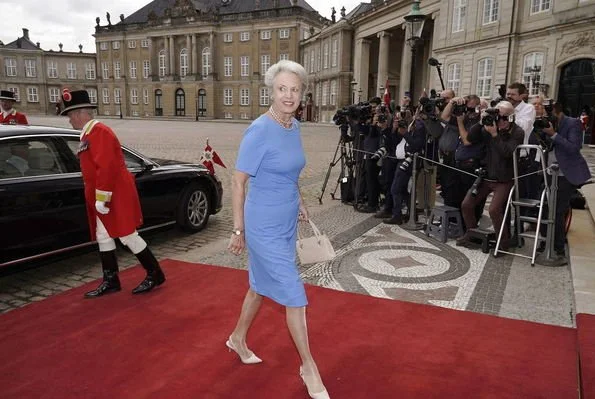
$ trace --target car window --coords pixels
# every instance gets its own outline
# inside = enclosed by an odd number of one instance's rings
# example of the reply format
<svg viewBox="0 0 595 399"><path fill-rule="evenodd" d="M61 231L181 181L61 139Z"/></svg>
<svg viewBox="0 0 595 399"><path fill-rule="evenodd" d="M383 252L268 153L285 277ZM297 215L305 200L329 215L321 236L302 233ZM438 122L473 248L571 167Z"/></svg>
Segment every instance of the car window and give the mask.
<svg viewBox="0 0 595 399"><path fill-rule="evenodd" d="M0 141L0 179L28 176L39 176L66 173L67 169L58 153L53 142L49 140L34 138L19 138Z"/></svg>
<svg viewBox="0 0 595 399"><path fill-rule="evenodd" d="M141 169L145 166L143 160L138 157L130 152L122 148L123 155L125 160L126 167L129 169ZM69 147L73 152L76 156L80 143L79 140L71 139L67 139L67 143Z"/></svg>

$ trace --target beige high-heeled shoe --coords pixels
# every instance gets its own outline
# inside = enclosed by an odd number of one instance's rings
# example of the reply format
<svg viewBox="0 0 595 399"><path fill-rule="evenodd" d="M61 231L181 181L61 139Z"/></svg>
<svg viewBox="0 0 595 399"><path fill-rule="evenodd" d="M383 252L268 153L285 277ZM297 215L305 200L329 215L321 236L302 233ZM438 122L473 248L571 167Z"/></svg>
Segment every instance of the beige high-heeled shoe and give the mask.
<svg viewBox="0 0 595 399"><path fill-rule="evenodd" d="M303 383L306 387L308 392L309 397L313 399L330 399L330 397L326 388L322 391L317 393L311 393L307 384L304 377L302 365L300 367L299 373Z"/></svg>
<svg viewBox="0 0 595 399"><path fill-rule="evenodd" d="M257 364L262 362L262 360L255 355L252 351L249 351L249 356L243 359L235 345L232 341L231 336L230 336L226 342L226 346L227 346L229 351L233 351L239 356L242 363L247 364Z"/></svg>

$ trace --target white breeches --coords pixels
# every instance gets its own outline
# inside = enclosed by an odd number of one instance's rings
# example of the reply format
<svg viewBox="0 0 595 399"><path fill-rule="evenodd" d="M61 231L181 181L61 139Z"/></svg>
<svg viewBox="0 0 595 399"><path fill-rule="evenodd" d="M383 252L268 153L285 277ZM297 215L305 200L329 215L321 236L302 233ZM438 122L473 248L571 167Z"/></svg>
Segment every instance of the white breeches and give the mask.
<svg viewBox="0 0 595 399"><path fill-rule="evenodd" d="M115 250L116 248L114 239L110 237L105 227L98 216L96 219L97 228L96 226L96 239L98 243L100 252L105 252ZM136 230L131 234L123 237L119 237L120 241L132 251L135 255L144 250L147 246L146 242L139 236Z"/></svg>

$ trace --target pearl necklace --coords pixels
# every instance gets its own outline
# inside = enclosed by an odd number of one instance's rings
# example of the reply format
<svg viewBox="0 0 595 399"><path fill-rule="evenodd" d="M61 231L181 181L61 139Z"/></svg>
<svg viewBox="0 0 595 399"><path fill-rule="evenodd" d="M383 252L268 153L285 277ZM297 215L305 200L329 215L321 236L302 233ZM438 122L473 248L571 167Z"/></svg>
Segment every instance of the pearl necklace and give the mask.
<svg viewBox="0 0 595 399"><path fill-rule="evenodd" d="M293 123L292 119L286 122L284 121L277 115L272 106L269 109L269 111L274 120L280 124L283 128L287 129L291 128Z"/></svg>

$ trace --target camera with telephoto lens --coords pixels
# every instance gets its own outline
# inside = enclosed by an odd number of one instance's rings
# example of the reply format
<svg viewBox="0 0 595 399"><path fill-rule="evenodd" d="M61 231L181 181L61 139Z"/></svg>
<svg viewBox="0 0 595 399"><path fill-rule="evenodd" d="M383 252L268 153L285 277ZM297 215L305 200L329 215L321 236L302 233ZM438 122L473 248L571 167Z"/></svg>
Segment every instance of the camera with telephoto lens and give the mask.
<svg viewBox="0 0 595 399"><path fill-rule="evenodd" d="M420 97L419 103L421 106L421 112L429 116L435 116L437 113L437 111L442 111L446 105L445 99L440 97Z"/></svg>
<svg viewBox="0 0 595 399"><path fill-rule="evenodd" d="M499 109L491 107L484 110L485 114L481 119L481 125L486 126L493 126L499 118Z"/></svg>
<svg viewBox="0 0 595 399"><path fill-rule="evenodd" d="M399 170L400 169L405 172L409 169L413 161L413 154L409 153L406 153L406 157L399 166Z"/></svg>
<svg viewBox="0 0 595 399"><path fill-rule="evenodd" d="M400 128L408 128L408 124L406 120L404 119L399 119L397 122L397 127Z"/></svg>
<svg viewBox="0 0 595 399"><path fill-rule="evenodd" d="M478 193L479 187L481 184L487 173L485 169L483 168L479 168L474 171L477 175L477 176L470 189L469 188L469 192L474 198Z"/></svg>
<svg viewBox="0 0 595 399"><path fill-rule="evenodd" d="M374 160L378 160L383 158L385 157L387 153L387 149L385 147L381 147L373 154L372 154L370 158Z"/></svg>

